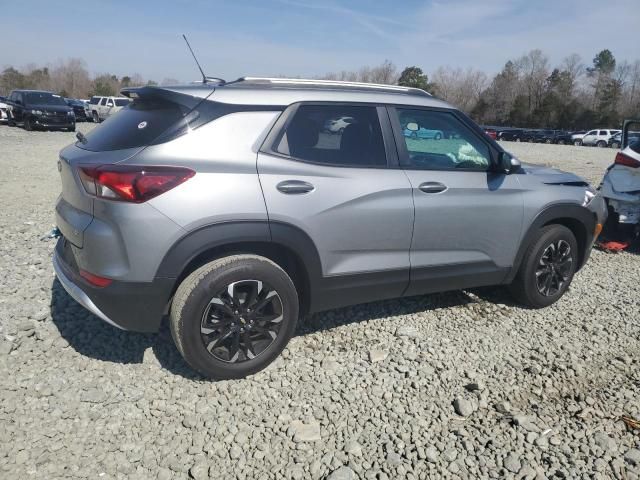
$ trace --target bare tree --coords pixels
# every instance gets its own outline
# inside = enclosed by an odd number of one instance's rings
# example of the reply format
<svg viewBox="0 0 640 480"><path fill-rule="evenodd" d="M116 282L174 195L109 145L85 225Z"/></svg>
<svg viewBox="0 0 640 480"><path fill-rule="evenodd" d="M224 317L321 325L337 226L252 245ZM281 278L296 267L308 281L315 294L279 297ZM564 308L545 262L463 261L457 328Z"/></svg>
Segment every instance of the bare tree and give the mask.
<svg viewBox="0 0 640 480"><path fill-rule="evenodd" d="M464 111L470 112L478 101L482 92L487 88L488 82L486 74L480 71L471 69L464 70L460 68L444 67L439 67L433 74L431 79L435 86L436 95L453 104Z"/></svg>
<svg viewBox="0 0 640 480"><path fill-rule="evenodd" d="M86 98L91 88L91 82L85 61L78 58L72 58L65 61L59 61L56 65L52 67L50 73L52 90L70 97L79 98Z"/></svg>

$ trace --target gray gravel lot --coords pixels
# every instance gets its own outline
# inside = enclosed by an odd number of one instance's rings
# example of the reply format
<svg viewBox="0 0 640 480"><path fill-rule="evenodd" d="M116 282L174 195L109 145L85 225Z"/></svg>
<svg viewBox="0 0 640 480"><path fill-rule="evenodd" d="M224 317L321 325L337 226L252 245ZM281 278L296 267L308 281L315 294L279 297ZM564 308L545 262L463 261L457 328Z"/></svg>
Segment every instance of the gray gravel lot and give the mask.
<svg viewBox="0 0 640 480"><path fill-rule="evenodd" d="M381 479L404 478L638 478L640 474L640 431L631 432L619 419L624 413L640 419L640 256L631 253L607 254L596 251L561 302L539 312L515 307L500 288L465 291L375 303L323 313L305 320L281 358L265 371L242 381L206 382L191 373L173 346L166 325L158 335L125 333L108 326L73 302L54 279L50 259L54 244L37 238L53 226L53 205L60 188L56 165L57 151L74 139L71 133L28 132L0 125L0 228L0 478L205 478ZM611 149L508 143L506 147L524 161L550 164L576 172L597 184L614 155Z"/></svg>

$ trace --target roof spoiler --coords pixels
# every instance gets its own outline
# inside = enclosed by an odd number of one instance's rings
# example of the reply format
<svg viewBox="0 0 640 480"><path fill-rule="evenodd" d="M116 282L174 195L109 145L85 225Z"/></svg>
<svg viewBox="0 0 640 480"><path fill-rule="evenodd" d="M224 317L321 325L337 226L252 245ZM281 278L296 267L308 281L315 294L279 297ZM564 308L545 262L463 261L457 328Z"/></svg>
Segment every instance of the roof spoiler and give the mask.
<svg viewBox="0 0 640 480"><path fill-rule="evenodd" d="M198 104L205 100L214 92L215 88L213 85L207 85L206 88L211 91L204 95L193 95L190 93L195 93L193 87L187 86L169 86L165 87L153 86L131 87L125 88L120 91L121 94L134 100L141 98L154 98L169 101L183 105L191 109L195 108ZM201 91L203 86L199 85L197 89Z"/></svg>

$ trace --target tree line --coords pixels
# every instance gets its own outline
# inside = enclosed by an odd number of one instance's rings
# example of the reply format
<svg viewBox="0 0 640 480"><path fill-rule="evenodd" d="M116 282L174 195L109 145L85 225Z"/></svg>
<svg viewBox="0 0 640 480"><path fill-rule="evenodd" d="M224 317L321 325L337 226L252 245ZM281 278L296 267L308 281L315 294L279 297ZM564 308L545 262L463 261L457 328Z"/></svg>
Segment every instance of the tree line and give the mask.
<svg viewBox="0 0 640 480"><path fill-rule="evenodd" d="M85 61L79 58L72 58L47 66L38 66L33 63L19 69L12 66L5 67L0 76L0 94L5 96L15 89L33 89L53 91L65 97L76 98L88 98L94 95L107 96L117 95L122 88L148 85L158 85L155 81L146 79L137 73L120 77L108 73L98 74L92 77L89 72ZM171 78L165 78L160 84L174 84L180 82Z"/></svg>
<svg viewBox="0 0 640 480"><path fill-rule="evenodd" d="M467 113L479 123L487 125L537 128L541 127L567 130L618 127L625 118L640 118L640 61L617 61L612 52L606 49L597 53L590 64L585 64L579 55L573 54L565 58L560 65L552 66L548 56L537 48L518 58L508 60L500 72L491 77L481 70L446 67L439 67L433 70L430 77L418 66L410 66L399 72L393 63L387 60L378 66L327 74L320 78L328 79L402 85L424 89L456 106Z"/></svg>
<svg viewBox="0 0 640 480"><path fill-rule="evenodd" d="M481 124L492 125L536 128L581 129L618 127L624 118L640 117L640 61L618 61L609 49L601 50L587 65L578 54L569 55L558 65L552 66L548 56L537 48L517 58L508 60L500 72L492 76L480 70L442 66L431 70L429 77L420 66L410 66L400 71L389 59L376 66L365 66L357 70L328 73L318 78L325 79L387 84L396 84L424 89L460 108ZM25 88L50 90L67 97L87 98L93 95L116 95L124 87L158 84L137 74L118 76L107 73L91 76L84 61L76 57L47 66L28 65L20 69L8 65L0 75L0 95L7 95L12 89ZM175 79L165 78L160 84L179 83Z"/></svg>

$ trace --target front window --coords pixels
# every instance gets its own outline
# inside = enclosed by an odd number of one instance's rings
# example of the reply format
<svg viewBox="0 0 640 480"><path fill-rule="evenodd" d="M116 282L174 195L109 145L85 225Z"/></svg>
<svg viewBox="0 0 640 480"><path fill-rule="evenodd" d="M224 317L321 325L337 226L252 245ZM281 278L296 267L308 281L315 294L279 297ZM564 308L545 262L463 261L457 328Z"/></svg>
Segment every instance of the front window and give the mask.
<svg viewBox="0 0 640 480"><path fill-rule="evenodd" d="M53 106L60 105L66 105L65 101L61 96L52 94L47 92L30 92L25 94L25 103L29 105L49 105Z"/></svg>
<svg viewBox="0 0 640 480"><path fill-rule="evenodd" d="M408 153L408 158L403 159L403 164L410 168L441 170L454 170L458 169L487 171L489 167L491 157L489 147L454 115L447 112L398 108L396 110L401 128L403 137Z"/></svg>

